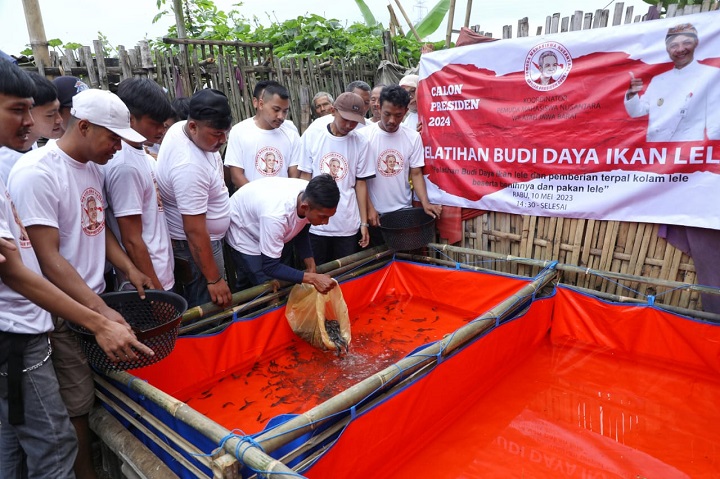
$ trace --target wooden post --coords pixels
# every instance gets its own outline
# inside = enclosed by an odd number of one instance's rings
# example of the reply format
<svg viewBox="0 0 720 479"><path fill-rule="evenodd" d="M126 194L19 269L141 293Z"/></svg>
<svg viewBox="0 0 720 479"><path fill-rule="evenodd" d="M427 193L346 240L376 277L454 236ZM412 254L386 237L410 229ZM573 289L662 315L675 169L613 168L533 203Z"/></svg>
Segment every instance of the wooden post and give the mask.
<svg viewBox="0 0 720 479"><path fill-rule="evenodd" d="M468 28L469 26L471 13L472 7L472 0L467 0L466 12L465 16L464 27Z"/></svg>
<svg viewBox="0 0 720 479"><path fill-rule="evenodd" d="M578 10L573 15L571 19L570 27L570 31L577 31L582 29L583 12Z"/></svg>
<svg viewBox="0 0 720 479"><path fill-rule="evenodd" d="M108 80L106 68L104 60L104 52L102 42L101 40L94 40L93 43L98 72L98 78L99 84L102 89L109 90L109 80Z"/></svg>
<svg viewBox="0 0 720 479"><path fill-rule="evenodd" d="M386 30L383 33L383 59L391 62L393 57L392 52L393 52L392 37L390 31Z"/></svg>
<svg viewBox="0 0 720 479"><path fill-rule="evenodd" d="M617 2L615 5L612 23L613 26L620 25L622 22L623 13L624 9L624 3L622 2Z"/></svg>
<svg viewBox="0 0 720 479"><path fill-rule="evenodd" d="M390 15L390 20L391 32L394 36L396 34L392 30L394 25L402 36L406 36L399 21L397 17L393 7L391 3L387 5Z"/></svg>
<svg viewBox="0 0 720 479"><path fill-rule="evenodd" d="M448 14L447 22L446 44L446 48L449 48L451 44L452 30L454 19L456 0L450 0L450 4Z"/></svg>
<svg viewBox="0 0 720 479"><path fill-rule="evenodd" d="M518 21L518 30L517 34L518 38L523 37L528 37L529 35L529 21L528 17L524 17Z"/></svg>
<svg viewBox="0 0 720 479"><path fill-rule="evenodd" d="M180 70L183 94L188 97L192 95L192 90L189 72L189 62L187 45L181 43L179 46L179 56ZM184 17L182 7L182 0L173 0L173 9L175 16L178 38L183 39L187 38Z"/></svg>
<svg viewBox="0 0 720 479"><path fill-rule="evenodd" d="M405 20L408 24L411 30L416 38L419 42L422 41L414 26L408 16L401 4L399 0L395 0L396 3L399 9Z"/></svg>
<svg viewBox="0 0 720 479"><path fill-rule="evenodd" d="M50 60L48 44L46 36L41 12L38 0L22 0L30 42L32 48L35 61L41 71L46 66L50 66Z"/></svg>

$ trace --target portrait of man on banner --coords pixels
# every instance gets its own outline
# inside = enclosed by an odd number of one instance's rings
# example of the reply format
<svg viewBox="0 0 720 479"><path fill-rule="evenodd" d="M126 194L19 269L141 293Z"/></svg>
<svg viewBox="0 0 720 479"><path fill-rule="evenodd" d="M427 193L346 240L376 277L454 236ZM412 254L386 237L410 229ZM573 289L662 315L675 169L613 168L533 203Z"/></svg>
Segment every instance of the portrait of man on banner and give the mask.
<svg viewBox="0 0 720 479"><path fill-rule="evenodd" d="M683 23L669 28L665 37L665 48L670 59L673 63L673 68L652 78L644 94L640 94L644 87L644 80L630 71L630 83L624 101L627 112L633 118L648 116L647 142L673 141L704 141L709 124L720 122L718 118L720 112L713 111L708 108L709 93L717 84L720 79L720 69L699 63L694 57L695 51L699 44L698 31L692 23Z"/></svg>

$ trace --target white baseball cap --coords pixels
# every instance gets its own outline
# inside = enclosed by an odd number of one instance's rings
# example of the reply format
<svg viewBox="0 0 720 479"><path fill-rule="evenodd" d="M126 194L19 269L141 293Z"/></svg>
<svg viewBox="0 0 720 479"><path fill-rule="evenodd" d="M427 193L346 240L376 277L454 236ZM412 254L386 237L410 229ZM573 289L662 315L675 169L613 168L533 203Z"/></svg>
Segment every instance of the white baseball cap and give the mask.
<svg viewBox="0 0 720 479"><path fill-rule="evenodd" d="M77 93L72 99L71 115L77 118L86 120L93 124L104 127L126 140L135 143L142 143L147 139L131 128L130 119L130 112L122 100L117 95L105 90L89 89Z"/></svg>

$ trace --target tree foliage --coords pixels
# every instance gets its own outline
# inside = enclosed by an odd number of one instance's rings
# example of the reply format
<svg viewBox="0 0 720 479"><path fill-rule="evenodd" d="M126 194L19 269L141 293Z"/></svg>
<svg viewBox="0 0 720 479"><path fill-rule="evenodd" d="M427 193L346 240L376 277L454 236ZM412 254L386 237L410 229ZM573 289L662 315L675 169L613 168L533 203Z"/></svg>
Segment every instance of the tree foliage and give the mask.
<svg viewBox="0 0 720 479"><path fill-rule="evenodd" d="M383 28L380 24L369 25L358 23L347 25L336 19L327 19L317 14L309 14L281 22L272 22L267 26L262 25L257 19L249 20L234 9L227 13L218 9L212 0L183 0L183 4L187 35L191 38L271 43L275 56L286 57L314 55L322 59L351 59L362 58L377 62L382 58L383 46L382 36ZM395 37L394 41L399 61L402 65L416 65L419 60L421 43L412 38ZM164 16L173 14L171 0L157 0L159 12L152 21L156 22ZM177 27L172 25L165 36L177 38ZM442 42L433 45L438 49L442 47ZM242 4L234 4L236 8Z"/></svg>

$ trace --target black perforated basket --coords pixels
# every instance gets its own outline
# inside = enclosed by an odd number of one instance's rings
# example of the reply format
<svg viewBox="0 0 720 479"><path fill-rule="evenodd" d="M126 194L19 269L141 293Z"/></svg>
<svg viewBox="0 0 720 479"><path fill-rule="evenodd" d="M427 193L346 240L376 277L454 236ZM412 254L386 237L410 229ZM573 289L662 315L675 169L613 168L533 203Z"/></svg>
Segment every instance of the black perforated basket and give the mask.
<svg viewBox="0 0 720 479"><path fill-rule="evenodd" d="M409 208L383 214L380 219L380 228L384 239L389 248L394 250L401 251L411 250L423 247L434 240L435 236L435 219L424 212L423 208Z"/></svg>
<svg viewBox="0 0 720 479"><path fill-rule="evenodd" d="M99 370L124 370L142 367L155 363L166 357L173 350L178 333L180 323L182 316L187 309L187 303L184 298L172 292L147 290L145 300L141 299L136 291L126 291L102 294L101 298L113 309L119 312L133 329L139 341L154 351L155 355L150 357L137 352L138 359L131 361L112 362L97 343L94 334L82 327L68 322L68 326L75 332L90 364Z"/></svg>

